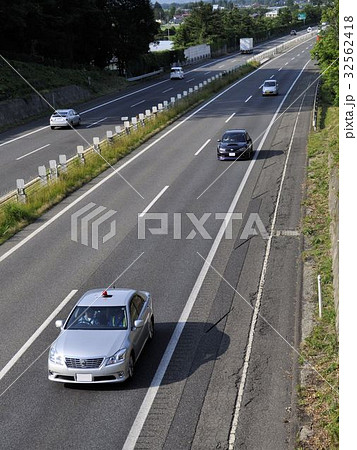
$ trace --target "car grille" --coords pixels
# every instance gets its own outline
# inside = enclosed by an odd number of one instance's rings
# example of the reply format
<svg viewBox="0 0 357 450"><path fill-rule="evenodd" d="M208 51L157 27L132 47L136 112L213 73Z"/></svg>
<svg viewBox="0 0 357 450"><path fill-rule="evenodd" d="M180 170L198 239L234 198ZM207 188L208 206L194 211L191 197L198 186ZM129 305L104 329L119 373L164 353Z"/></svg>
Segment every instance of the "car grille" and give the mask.
<svg viewBox="0 0 357 450"><path fill-rule="evenodd" d="M103 361L103 358L83 359L85 358L70 358L66 357L65 359L66 365L68 368L81 369L94 369L99 368Z"/></svg>

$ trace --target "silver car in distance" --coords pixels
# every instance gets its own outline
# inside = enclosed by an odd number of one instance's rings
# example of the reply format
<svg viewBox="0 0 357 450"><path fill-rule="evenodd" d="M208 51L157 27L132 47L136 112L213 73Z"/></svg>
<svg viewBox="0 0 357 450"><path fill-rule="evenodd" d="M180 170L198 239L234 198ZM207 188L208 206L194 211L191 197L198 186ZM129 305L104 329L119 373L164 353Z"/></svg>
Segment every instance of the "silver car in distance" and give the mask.
<svg viewBox="0 0 357 450"><path fill-rule="evenodd" d="M50 118L50 125L51 129L58 127L79 126L81 122L81 117L79 113L72 109L59 109L52 114Z"/></svg>
<svg viewBox="0 0 357 450"><path fill-rule="evenodd" d="M100 383L121 382L133 377L135 363L139 357L148 339L152 339L154 332L154 315L151 295L147 292L125 289L113 289L106 290L98 289L91 290L85 293L75 306L64 323L61 319L56 321L56 326L61 328L61 332L50 348L48 360L48 378L52 381L68 383L88 383L93 384Z"/></svg>

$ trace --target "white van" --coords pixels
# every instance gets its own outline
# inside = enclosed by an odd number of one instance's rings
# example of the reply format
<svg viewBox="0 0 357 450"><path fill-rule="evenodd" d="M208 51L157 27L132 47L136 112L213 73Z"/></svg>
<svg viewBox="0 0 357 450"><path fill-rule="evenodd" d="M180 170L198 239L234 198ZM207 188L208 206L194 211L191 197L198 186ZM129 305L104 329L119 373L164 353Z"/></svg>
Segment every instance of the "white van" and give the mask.
<svg viewBox="0 0 357 450"><path fill-rule="evenodd" d="M183 79L184 77L184 72L181 66L175 66L171 68L170 77L170 79Z"/></svg>

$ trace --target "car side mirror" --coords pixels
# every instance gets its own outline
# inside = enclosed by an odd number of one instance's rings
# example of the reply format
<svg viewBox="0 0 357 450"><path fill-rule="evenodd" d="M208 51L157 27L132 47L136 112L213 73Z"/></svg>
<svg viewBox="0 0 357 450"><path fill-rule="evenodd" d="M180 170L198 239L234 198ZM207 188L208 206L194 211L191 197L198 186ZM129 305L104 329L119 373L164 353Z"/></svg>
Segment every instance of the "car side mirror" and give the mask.
<svg viewBox="0 0 357 450"><path fill-rule="evenodd" d="M64 321L62 320L56 320L55 323L56 328L62 328L64 323Z"/></svg>
<svg viewBox="0 0 357 450"><path fill-rule="evenodd" d="M218 139L217 141L218 143L221 142L221 139Z"/></svg>
<svg viewBox="0 0 357 450"><path fill-rule="evenodd" d="M144 324L144 321L139 319L137 320L135 320L134 323L134 327L137 328L142 328Z"/></svg>

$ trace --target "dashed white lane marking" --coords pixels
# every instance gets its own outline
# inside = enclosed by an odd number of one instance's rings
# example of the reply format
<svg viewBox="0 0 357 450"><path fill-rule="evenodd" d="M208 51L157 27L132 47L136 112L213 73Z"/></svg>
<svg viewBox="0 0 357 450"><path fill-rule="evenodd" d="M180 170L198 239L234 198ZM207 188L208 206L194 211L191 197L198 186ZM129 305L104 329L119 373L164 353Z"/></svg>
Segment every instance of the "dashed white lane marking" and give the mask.
<svg viewBox="0 0 357 450"><path fill-rule="evenodd" d="M174 89L172 87L167 89L163 91L161 92L164 93L165 93L170 91Z"/></svg>
<svg viewBox="0 0 357 450"><path fill-rule="evenodd" d="M25 157L30 155L47 147L51 145L52 144L47 144L30 152L15 159L17 160L17 161L22 159L25 158Z"/></svg>
<svg viewBox="0 0 357 450"><path fill-rule="evenodd" d="M272 79L275 75L274 74L270 76L270 79Z"/></svg>
<svg viewBox="0 0 357 450"><path fill-rule="evenodd" d="M0 147L11 143L17 140L21 139L38 132L43 130L49 128L49 126L45 126L30 132L17 137L7 141L0 144Z"/></svg>
<svg viewBox="0 0 357 450"><path fill-rule="evenodd" d="M192 78L188 80L185 82L188 83L194 80L196 78Z"/></svg>
<svg viewBox="0 0 357 450"><path fill-rule="evenodd" d="M249 101L252 97L252 95L250 95L245 101L245 103Z"/></svg>
<svg viewBox="0 0 357 450"><path fill-rule="evenodd" d="M232 115L230 116L226 119L225 123L227 123L233 118L236 113L232 113L234 114L230 114Z"/></svg>
<svg viewBox="0 0 357 450"><path fill-rule="evenodd" d="M168 185L166 186L165 186L146 208L145 208L143 212L139 214L139 217L143 217L150 209L155 203L164 193L169 187Z"/></svg>
<svg viewBox="0 0 357 450"><path fill-rule="evenodd" d="M48 325L57 315L71 299L77 292L79 290L72 290L54 311L50 315L28 340L20 349L11 359L0 372L0 381L6 374L20 358L31 345Z"/></svg>
<svg viewBox="0 0 357 450"><path fill-rule="evenodd" d="M147 100L143 99L145 100L142 100L130 106L132 108L136 106L145 102Z"/></svg>
<svg viewBox="0 0 357 450"><path fill-rule="evenodd" d="M199 149L194 155L195 156L197 156L207 145L211 140L212 139L208 139Z"/></svg>
<svg viewBox="0 0 357 450"><path fill-rule="evenodd" d="M87 128L89 128L93 126L106 120L108 117L106 117L104 118L99 120L95 122L94 122L86 127Z"/></svg>

